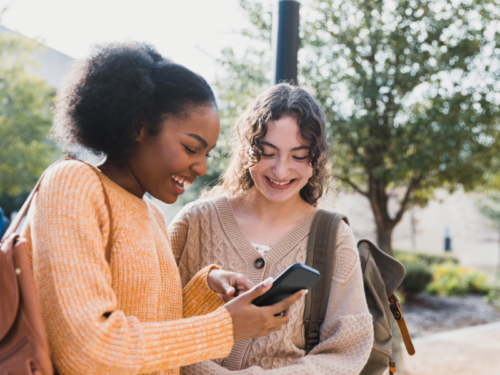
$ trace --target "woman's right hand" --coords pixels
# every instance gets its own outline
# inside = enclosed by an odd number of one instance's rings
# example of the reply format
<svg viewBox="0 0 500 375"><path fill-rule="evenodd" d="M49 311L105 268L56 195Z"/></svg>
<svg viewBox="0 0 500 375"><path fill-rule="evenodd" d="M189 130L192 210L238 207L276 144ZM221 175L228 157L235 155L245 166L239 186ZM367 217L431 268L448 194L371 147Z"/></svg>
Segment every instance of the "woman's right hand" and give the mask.
<svg viewBox="0 0 500 375"><path fill-rule="evenodd" d="M276 331L289 322L289 307L308 292L305 290L300 291L282 301L270 306L258 307L252 304L253 300L262 295L270 289L273 283L273 279L269 278L260 284L224 305L232 317L234 341L238 341L251 338L255 338L267 335L272 332ZM285 313L280 316L273 316L282 312Z"/></svg>

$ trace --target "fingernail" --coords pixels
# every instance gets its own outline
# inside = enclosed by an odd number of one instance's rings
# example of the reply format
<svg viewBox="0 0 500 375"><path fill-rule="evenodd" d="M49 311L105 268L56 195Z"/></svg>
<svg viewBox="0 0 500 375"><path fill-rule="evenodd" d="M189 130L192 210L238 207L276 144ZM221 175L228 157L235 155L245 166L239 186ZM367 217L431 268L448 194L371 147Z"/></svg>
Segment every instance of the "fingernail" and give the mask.
<svg viewBox="0 0 500 375"><path fill-rule="evenodd" d="M221 294L218 294L218 297L222 299L223 298Z"/></svg>
<svg viewBox="0 0 500 375"><path fill-rule="evenodd" d="M273 277L270 277L264 281L264 286L266 287L270 286L273 282L274 281Z"/></svg>
<svg viewBox="0 0 500 375"><path fill-rule="evenodd" d="M308 294L309 290L306 289L303 295L304 295Z"/></svg>

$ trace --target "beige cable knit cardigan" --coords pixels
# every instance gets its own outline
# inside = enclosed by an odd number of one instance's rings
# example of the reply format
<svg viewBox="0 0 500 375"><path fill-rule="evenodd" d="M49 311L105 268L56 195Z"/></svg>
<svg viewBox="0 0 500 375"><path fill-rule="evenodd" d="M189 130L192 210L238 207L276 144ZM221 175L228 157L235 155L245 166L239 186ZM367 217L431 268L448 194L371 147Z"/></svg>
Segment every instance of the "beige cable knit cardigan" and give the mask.
<svg viewBox="0 0 500 375"><path fill-rule="evenodd" d="M291 321L279 331L264 337L236 342L228 358L198 363L181 369L182 374L218 375L236 372L240 374L288 374L327 374L350 375L359 374L368 358L373 342L372 318L368 310L365 298L359 257L352 232L347 224L343 223L339 227L332 284L326 319L320 330L321 341L309 354L305 355L303 316L304 308L304 298L291 307ZM307 217L275 245L265 258L265 266L261 269L254 267L254 261L261 257L244 235L235 218L228 197L221 196L194 202L185 207L172 222L168 229L175 257L180 269L181 279L184 286L200 270L213 263L218 264L224 269L245 274L256 284L271 276L276 277L295 262L305 263L308 237L314 214Z"/></svg>

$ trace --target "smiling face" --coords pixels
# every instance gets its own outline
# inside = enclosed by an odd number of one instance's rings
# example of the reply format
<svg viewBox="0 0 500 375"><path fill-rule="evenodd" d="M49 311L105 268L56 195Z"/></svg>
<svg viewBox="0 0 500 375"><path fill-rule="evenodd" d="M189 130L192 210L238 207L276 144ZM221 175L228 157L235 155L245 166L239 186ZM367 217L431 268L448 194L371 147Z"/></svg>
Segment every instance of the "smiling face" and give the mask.
<svg viewBox="0 0 500 375"><path fill-rule="evenodd" d="M163 121L161 132L156 136L151 137L143 130L136 141L130 160L130 166L136 179L143 189L156 198L166 203L174 203L183 192L185 187L189 187L197 177L205 175L207 169L206 158L209 152L216 144L220 129L220 123L218 111L211 106L205 106L193 110L187 118L168 117Z"/></svg>
<svg viewBox="0 0 500 375"><path fill-rule="evenodd" d="M251 176L255 184L255 188L266 198L271 201L277 203L299 198L301 189L307 184L313 173L313 169L309 160L309 143L302 138L299 131L299 127L295 118L288 116L284 116L277 120L268 122L266 135L260 142L263 148L263 153L260 160L250 171Z"/></svg>

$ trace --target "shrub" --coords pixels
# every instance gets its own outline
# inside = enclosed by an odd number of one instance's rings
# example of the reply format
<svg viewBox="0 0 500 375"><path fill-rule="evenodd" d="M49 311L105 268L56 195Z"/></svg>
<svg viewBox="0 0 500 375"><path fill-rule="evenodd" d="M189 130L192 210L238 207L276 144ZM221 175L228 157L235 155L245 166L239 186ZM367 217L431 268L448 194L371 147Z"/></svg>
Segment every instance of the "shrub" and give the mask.
<svg viewBox="0 0 500 375"><path fill-rule="evenodd" d="M425 264L426 263L420 261L412 262L405 261L403 264L405 267L406 275L402 283L402 286L406 295L416 294L424 291L433 278L433 274L432 273Z"/></svg>
<svg viewBox="0 0 500 375"><path fill-rule="evenodd" d="M448 254L431 254L420 252L416 252L416 253L398 250L394 250L394 257L402 262L411 262L413 263L419 261L423 262L428 266L436 264L450 263L459 264L458 258Z"/></svg>
<svg viewBox="0 0 500 375"><path fill-rule="evenodd" d="M449 262L444 264L437 264L432 267L433 273L433 281L429 285L427 289L428 293L448 296L455 295L461 296L467 293L488 294L493 286L491 277L480 271L470 268L464 268L454 263Z"/></svg>

